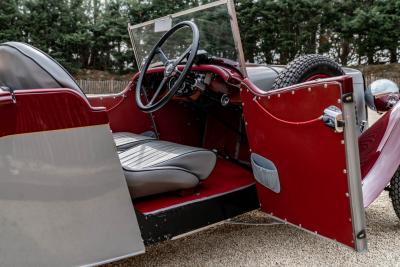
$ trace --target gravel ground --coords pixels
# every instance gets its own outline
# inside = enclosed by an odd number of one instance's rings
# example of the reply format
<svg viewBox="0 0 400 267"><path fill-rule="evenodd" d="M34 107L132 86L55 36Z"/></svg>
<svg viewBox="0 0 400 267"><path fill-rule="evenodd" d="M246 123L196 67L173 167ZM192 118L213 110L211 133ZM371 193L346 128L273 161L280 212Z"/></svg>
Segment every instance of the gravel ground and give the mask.
<svg viewBox="0 0 400 267"><path fill-rule="evenodd" d="M366 211L369 251L364 253L357 253L344 246L313 235L288 225L268 225L275 221L258 211L256 211L242 215L233 220L267 225L238 225L225 223L177 240L165 242L148 247L146 254L107 265L111 267L142 266L268 266L272 265L285 266L354 266L400 266L400 221L396 216L393 210L387 192L384 192ZM371 112L370 117L372 122L380 117Z"/></svg>
<svg viewBox="0 0 400 267"><path fill-rule="evenodd" d="M368 266L400 266L400 222L393 210L387 192L384 192L379 199L372 204L366 211L367 221L367 230L369 242L369 251L364 253L357 253L344 246L313 235L288 225L257 226L222 224L203 231L177 240L164 242L147 248L146 254L109 265L113 267L132 266L261 266L278 265L337 266L351 265ZM234 220L241 221L263 223L273 222L269 218L260 212L256 211L240 216Z"/></svg>

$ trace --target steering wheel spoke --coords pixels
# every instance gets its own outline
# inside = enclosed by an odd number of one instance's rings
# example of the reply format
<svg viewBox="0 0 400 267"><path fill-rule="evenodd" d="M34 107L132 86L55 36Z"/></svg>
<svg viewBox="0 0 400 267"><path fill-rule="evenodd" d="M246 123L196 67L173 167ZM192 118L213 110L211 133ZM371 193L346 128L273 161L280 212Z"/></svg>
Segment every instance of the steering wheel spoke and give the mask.
<svg viewBox="0 0 400 267"><path fill-rule="evenodd" d="M156 48L156 53L159 57L161 61L164 65L165 66L170 62L168 58L165 54L161 47L157 47L159 48Z"/></svg>
<svg viewBox="0 0 400 267"><path fill-rule="evenodd" d="M169 79L169 77L164 77L158 87L152 98L148 104L146 105L152 105L159 95Z"/></svg>
<svg viewBox="0 0 400 267"><path fill-rule="evenodd" d="M177 24L162 36L150 53L141 71L136 84L136 90L135 97L138 108L144 112L153 112L164 106L176 93L185 81L186 76L189 74L191 66L193 65L199 46L199 31L195 23L189 21L185 21ZM161 48L162 46L175 32L184 27L188 27L192 30L193 38L192 43L188 49L176 60L169 60L165 53ZM149 69L152 61L156 55L158 56L165 67L163 78L152 96L150 102L146 96L147 104L144 104L141 96L146 90L143 84L145 80L145 76ZM162 91L172 77L176 77L176 82L173 83L165 94L161 96ZM178 70L178 65L185 59L187 59L186 63Z"/></svg>
<svg viewBox="0 0 400 267"><path fill-rule="evenodd" d="M179 58L174 61L174 66L176 66L180 64L183 60L189 56L192 49L192 46L190 46Z"/></svg>

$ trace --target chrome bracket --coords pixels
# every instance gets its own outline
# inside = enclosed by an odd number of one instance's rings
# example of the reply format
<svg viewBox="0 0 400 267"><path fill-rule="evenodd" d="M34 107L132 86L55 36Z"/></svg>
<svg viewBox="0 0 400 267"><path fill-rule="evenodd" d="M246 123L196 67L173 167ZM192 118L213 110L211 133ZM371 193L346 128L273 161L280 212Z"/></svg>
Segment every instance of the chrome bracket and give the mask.
<svg viewBox="0 0 400 267"><path fill-rule="evenodd" d="M330 106L324 110L323 121L324 122L326 126L335 130L335 132L342 133L344 129L344 125L343 114L341 110L337 107L335 106Z"/></svg>

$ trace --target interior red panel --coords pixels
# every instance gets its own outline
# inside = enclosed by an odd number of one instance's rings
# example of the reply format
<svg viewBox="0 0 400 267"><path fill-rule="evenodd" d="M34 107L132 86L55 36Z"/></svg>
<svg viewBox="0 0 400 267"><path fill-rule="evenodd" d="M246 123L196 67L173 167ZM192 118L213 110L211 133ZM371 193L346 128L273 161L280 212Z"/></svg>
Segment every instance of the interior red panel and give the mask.
<svg viewBox="0 0 400 267"><path fill-rule="evenodd" d="M186 196L181 196L176 193L170 193L142 199L134 200L134 205L136 210L142 213L152 213L162 209L177 205L184 205L193 201L197 201L220 194L234 191L254 184L253 174L249 171L231 162L222 159L218 159L215 168L210 176L197 187L194 193Z"/></svg>
<svg viewBox="0 0 400 267"><path fill-rule="evenodd" d="M186 145L201 147L203 131L202 119L200 114L186 103L177 101L171 101L161 109L152 114L159 133L159 138L163 140Z"/></svg>
<svg viewBox="0 0 400 267"><path fill-rule="evenodd" d="M338 101L341 97L341 88L340 83L334 81L325 83L315 82L286 89L261 94L259 90L253 90L251 82L246 79L242 85L242 97L250 146L252 151L274 162L278 171L281 189L280 193L275 193L263 185L256 183L262 210L276 217L318 234L338 241L354 248L350 203L347 195L348 191L348 185L347 176L344 171L346 166L345 146L341 143L344 138L343 133L336 133L325 125L320 118L325 108L331 105L341 106Z"/></svg>
<svg viewBox="0 0 400 267"><path fill-rule="evenodd" d="M137 107L135 101L134 89L130 85L125 91L118 95L94 96L89 97L89 101L93 106L104 107L107 109L107 113L110 121L110 126L113 132L130 132L139 134L149 130L153 130L151 120L148 114L141 112Z"/></svg>
<svg viewBox="0 0 400 267"><path fill-rule="evenodd" d="M231 110L219 106L218 108L213 107L206 116L203 110L196 108L186 102L178 100L173 100L160 110L152 113L159 137L162 140L188 145L213 149L218 149L223 154L234 156L237 148L240 159L247 161L249 157L248 146L246 138L242 138L239 148L236 143L240 136L234 131L239 131L242 114L236 110ZM136 74L127 89L119 95L112 95L90 96L89 101L94 106L105 107L109 116L111 129L115 132L127 131L139 134L150 130L154 131L153 124L150 115L142 112L137 108L135 101L135 84L138 74ZM224 80L233 83L239 83L241 77L237 72L230 69L211 65L200 65L192 68L193 71L209 71L218 75ZM148 74L162 73L163 68L154 68L149 70ZM226 122L233 127L226 127ZM245 136L245 129L243 128L243 133Z"/></svg>
<svg viewBox="0 0 400 267"><path fill-rule="evenodd" d="M108 118L104 108L92 108L87 100L71 89L36 89L32 90L20 90L16 91L16 103L5 104L0 106L1 110L2 127L0 129L0 137L17 134L64 129L97 125L108 124Z"/></svg>
<svg viewBox="0 0 400 267"><path fill-rule="evenodd" d="M206 128L203 145L206 149L217 150L222 155L248 162L250 157L248 143L241 110L217 106L210 110L207 119Z"/></svg>

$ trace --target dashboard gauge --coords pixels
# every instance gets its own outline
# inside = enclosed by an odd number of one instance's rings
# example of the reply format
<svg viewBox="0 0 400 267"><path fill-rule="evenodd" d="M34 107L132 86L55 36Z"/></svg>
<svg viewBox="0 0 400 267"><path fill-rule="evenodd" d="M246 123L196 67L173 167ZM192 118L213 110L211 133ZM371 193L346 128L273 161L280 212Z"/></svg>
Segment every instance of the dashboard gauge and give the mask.
<svg viewBox="0 0 400 267"><path fill-rule="evenodd" d="M177 91L175 94L177 96L190 96L192 95L194 90L192 81L188 79L186 79L181 86ZM169 88L172 88L177 80L177 78L176 77L172 77L169 82L168 84Z"/></svg>

